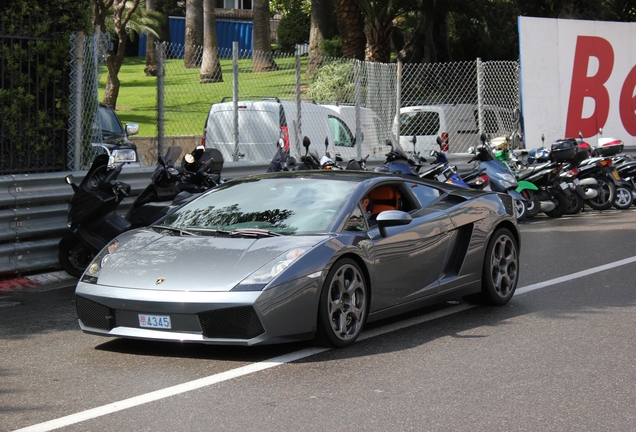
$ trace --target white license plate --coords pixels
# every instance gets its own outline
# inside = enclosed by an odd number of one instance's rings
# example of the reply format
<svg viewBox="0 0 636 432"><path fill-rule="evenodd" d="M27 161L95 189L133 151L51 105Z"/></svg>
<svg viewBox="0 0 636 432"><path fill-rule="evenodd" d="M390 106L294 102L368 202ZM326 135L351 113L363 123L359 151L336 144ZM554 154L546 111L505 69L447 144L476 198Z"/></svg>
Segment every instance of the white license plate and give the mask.
<svg viewBox="0 0 636 432"><path fill-rule="evenodd" d="M446 180L446 176L443 174L441 174L437 176L437 180L441 182L445 182Z"/></svg>
<svg viewBox="0 0 636 432"><path fill-rule="evenodd" d="M574 178L574 180L573 180L575 185L579 185L580 184L580 180L578 178Z"/></svg>
<svg viewBox="0 0 636 432"><path fill-rule="evenodd" d="M569 188L568 184L566 182L562 182L560 185L563 190L565 190Z"/></svg>
<svg viewBox="0 0 636 432"><path fill-rule="evenodd" d="M139 327L146 328L171 329L171 323L170 316L140 314L139 314L138 313Z"/></svg>

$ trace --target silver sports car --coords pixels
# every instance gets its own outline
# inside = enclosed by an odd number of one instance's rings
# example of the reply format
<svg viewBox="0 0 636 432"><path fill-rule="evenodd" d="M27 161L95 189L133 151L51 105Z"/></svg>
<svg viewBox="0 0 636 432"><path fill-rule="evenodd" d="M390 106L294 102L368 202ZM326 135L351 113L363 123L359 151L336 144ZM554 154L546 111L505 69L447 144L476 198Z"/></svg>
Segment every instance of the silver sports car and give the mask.
<svg viewBox="0 0 636 432"><path fill-rule="evenodd" d="M513 297L519 275L519 237L511 197L403 176L357 171L328 171L324 170L267 174L234 180L206 193L147 228L124 232L95 257L76 287L76 304L81 330L98 335L155 340L244 345L287 342L314 338L322 345L343 347L354 343L365 323L402 313L434 303L463 297L503 305Z"/></svg>

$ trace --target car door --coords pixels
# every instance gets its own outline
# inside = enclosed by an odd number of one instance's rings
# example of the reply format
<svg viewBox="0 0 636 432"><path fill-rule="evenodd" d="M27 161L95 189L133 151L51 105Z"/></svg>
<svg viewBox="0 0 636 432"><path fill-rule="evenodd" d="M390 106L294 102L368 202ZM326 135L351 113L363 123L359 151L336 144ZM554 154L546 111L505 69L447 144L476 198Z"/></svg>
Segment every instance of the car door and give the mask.
<svg viewBox="0 0 636 432"><path fill-rule="evenodd" d="M422 208L407 188L414 187L426 187L410 181L408 186L403 183L399 186L404 211L408 211L414 220L406 226L387 227L387 237L381 237L378 227L374 227L369 230L368 252L373 262L370 272L374 282L372 312L414 300L437 293L439 289L438 280L444 265L449 245L449 233L453 226L451 220L444 212Z"/></svg>

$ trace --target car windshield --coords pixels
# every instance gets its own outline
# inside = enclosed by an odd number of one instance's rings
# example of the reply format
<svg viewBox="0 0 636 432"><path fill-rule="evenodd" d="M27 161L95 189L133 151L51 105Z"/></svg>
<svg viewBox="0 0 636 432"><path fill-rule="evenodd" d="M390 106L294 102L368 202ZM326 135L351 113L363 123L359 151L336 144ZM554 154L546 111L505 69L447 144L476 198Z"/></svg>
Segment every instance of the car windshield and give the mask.
<svg viewBox="0 0 636 432"><path fill-rule="evenodd" d="M189 234L258 237L329 231L334 218L358 184L354 182L329 179L301 178L275 178L258 178L229 183L218 188L174 212L159 224L174 233L181 231Z"/></svg>

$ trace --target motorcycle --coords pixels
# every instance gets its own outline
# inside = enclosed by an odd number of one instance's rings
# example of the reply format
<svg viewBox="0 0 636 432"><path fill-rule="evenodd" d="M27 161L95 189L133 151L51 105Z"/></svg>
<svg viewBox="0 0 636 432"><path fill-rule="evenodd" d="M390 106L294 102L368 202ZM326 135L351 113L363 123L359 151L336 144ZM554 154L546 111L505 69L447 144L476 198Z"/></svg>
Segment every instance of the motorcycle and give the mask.
<svg viewBox="0 0 636 432"><path fill-rule="evenodd" d="M395 144L390 140L386 140L385 145L391 149L389 151L385 156L384 164L374 169L375 172L388 172L392 173L419 176L417 169L419 168L414 162L402 149L399 144Z"/></svg>

